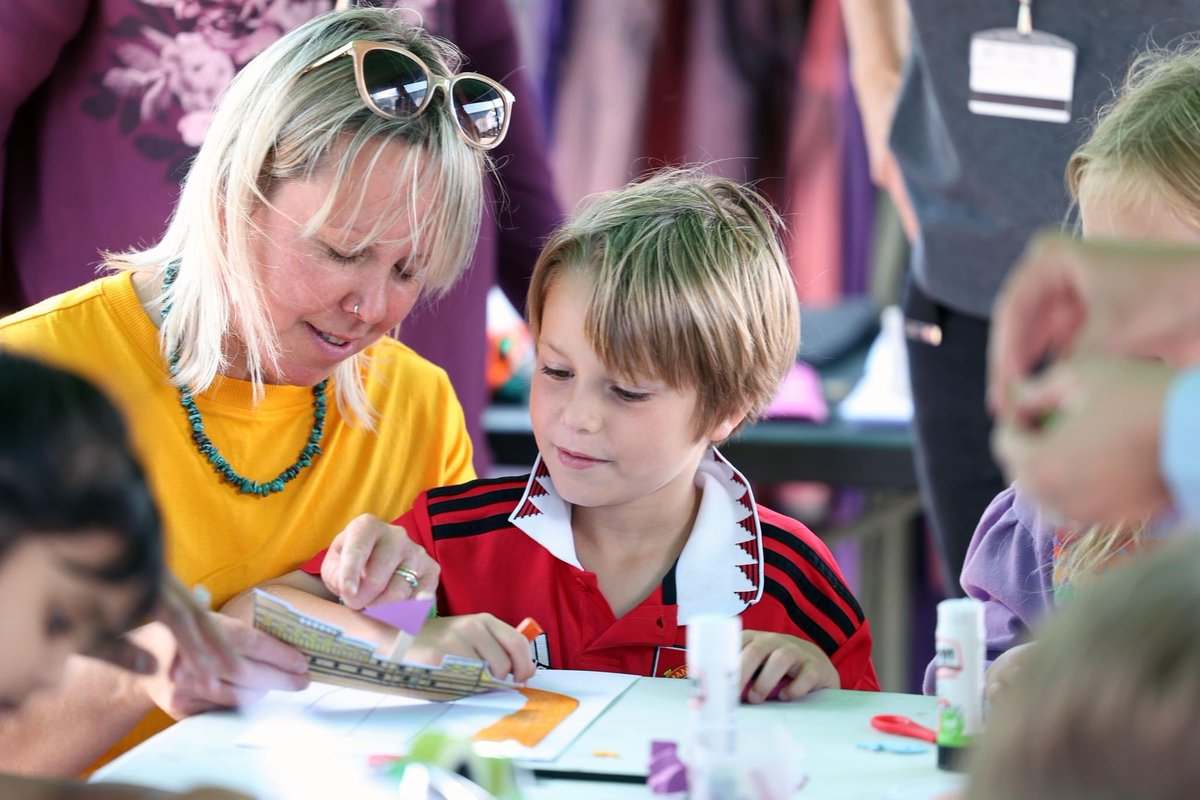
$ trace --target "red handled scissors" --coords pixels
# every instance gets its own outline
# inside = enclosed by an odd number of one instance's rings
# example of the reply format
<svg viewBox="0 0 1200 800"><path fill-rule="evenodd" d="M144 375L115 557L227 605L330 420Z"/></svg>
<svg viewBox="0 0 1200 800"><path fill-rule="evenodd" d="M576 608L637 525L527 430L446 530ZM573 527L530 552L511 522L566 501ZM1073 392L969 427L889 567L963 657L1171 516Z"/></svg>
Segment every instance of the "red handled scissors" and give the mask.
<svg viewBox="0 0 1200 800"><path fill-rule="evenodd" d="M873 716L870 720L870 725L877 730L887 733L918 739L932 743L936 743L936 731L915 722L910 718L900 715L882 714Z"/></svg>

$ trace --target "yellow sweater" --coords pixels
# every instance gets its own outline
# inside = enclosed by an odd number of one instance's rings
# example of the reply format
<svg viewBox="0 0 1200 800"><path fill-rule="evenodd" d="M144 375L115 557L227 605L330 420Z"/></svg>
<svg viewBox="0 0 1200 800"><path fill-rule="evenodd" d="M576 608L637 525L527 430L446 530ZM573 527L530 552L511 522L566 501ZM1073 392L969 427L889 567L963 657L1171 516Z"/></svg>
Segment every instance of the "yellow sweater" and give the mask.
<svg viewBox="0 0 1200 800"><path fill-rule="evenodd" d="M366 512L390 521L408 510L419 491L473 479L472 454L461 408L444 372L395 340L385 338L367 350L372 366L366 382L368 397L379 414L376 433L350 424L339 414L330 383L322 454L279 493L263 498L243 494L222 481L191 440L191 428L160 353L157 328L138 301L129 272L100 279L0 320L0 344L83 374L105 389L122 409L162 511L168 566L188 585L203 583L217 608L236 593L291 570L322 548L356 515ZM295 461L311 430L313 397L310 387L270 386L256 406L249 382L222 379L196 398L209 437L239 474L258 481L270 480ZM170 722L158 712L159 724L125 745L124 750Z"/></svg>

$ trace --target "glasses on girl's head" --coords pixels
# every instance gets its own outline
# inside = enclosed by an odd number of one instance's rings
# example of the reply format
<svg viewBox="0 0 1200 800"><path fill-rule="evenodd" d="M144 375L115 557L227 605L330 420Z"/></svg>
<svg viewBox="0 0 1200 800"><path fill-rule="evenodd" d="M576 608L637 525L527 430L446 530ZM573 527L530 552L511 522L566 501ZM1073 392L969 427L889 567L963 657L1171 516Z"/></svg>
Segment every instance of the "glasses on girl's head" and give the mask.
<svg viewBox="0 0 1200 800"><path fill-rule="evenodd" d="M441 88L458 133L469 144L484 151L501 144L509 126L511 106L515 99L507 89L495 81L477 73L460 73L450 77L437 76L414 54L400 46L372 41L353 41L314 62L300 74L306 73L347 54L353 58L357 88L365 104L376 114L390 119L405 120L418 116L429 107L436 89Z"/></svg>

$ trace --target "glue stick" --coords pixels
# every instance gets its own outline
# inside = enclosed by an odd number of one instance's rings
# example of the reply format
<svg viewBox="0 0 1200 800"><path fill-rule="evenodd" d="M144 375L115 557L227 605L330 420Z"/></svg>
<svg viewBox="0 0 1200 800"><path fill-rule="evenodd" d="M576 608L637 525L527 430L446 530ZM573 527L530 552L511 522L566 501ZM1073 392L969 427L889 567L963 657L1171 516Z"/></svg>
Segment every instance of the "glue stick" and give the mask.
<svg viewBox="0 0 1200 800"><path fill-rule="evenodd" d="M741 621L739 617L727 617L714 614L696 614L687 622L687 668L690 687L689 706L691 721L687 762L688 768L689 800L735 800L737 793L736 742L736 718L739 701L739 684L741 641Z"/></svg>
<svg viewBox="0 0 1200 800"><path fill-rule="evenodd" d="M944 600L938 604L936 636L936 669L938 766L943 769L960 770L967 750L983 730L984 669L986 645L982 602L969 598Z"/></svg>

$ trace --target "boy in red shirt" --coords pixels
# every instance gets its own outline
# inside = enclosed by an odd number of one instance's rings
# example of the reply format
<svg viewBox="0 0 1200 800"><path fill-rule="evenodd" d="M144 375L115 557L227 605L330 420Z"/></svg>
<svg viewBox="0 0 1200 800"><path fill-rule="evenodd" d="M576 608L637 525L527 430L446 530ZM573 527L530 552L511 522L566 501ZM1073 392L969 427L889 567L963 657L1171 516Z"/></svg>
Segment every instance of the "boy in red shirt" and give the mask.
<svg viewBox="0 0 1200 800"><path fill-rule="evenodd" d="M537 666L683 677L687 620L702 611L743 617L742 683L755 703L789 677L780 697L790 700L822 687L877 690L868 624L826 546L799 522L757 505L748 482L714 447L760 413L794 360L799 338L798 308L791 275L777 239L779 218L760 196L729 181L693 172L668 172L597 198L550 238L535 267L527 305L538 356L529 396L532 425L540 454L529 476L481 480L427 491L397 524L441 565L436 618L427 622L407 657L436 663L446 652L485 659L496 676L531 677L530 645L512 626L531 615L545 631L533 645ZM350 611L314 608L320 601L296 588L328 598L355 596L355 606L408 593L404 571L386 537L370 542L370 559L361 557L362 543L340 539L297 572L265 587L302 608L341 625ZM359 578L391 557L386 574L401 570L379 597L363 597ZM389 634L362 617L351 632L384 642Z"/></svg>

